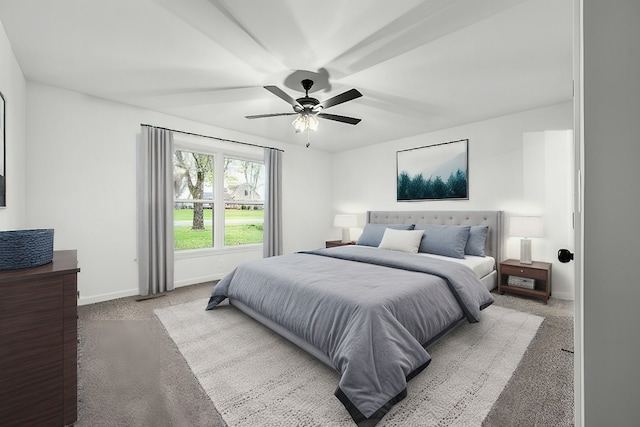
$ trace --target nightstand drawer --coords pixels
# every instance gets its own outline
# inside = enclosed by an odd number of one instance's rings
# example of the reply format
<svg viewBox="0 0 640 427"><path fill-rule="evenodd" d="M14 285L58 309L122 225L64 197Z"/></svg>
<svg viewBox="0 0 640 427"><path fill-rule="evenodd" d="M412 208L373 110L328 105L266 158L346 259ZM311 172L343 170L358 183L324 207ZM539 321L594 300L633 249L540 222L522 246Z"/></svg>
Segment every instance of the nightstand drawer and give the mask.
<svg viewBox="0 0 640 427"><path fill-rule="evenodd" d="M357 243L354 241L347 242L343 242L340 240L335 240L331 241L326 241L326 248L330 248L334 247L350 245L354 245Z"/></svg>
<svg viewBox="0 0 640 427"><path fill-rule="evenodd" d="M547 271L539 269L533 268L505 265L501 265L501 274L506 275L512 275L522 277L530 278L540 280L547 280Z"/></svg>

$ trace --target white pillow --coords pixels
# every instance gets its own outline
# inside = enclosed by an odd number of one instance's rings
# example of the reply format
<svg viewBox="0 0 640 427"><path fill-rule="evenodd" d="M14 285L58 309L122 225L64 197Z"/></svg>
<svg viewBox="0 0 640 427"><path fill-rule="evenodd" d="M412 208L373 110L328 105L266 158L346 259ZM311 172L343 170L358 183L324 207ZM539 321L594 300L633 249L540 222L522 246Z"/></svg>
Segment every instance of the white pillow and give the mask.
<svg viewBox="0 0 640 427"><path fill-rule="evenodd" d="M417 253L425 230L399 230L387 228L384 233L382 240L378 247L382 249L386 249L413 253Z"/></svg>

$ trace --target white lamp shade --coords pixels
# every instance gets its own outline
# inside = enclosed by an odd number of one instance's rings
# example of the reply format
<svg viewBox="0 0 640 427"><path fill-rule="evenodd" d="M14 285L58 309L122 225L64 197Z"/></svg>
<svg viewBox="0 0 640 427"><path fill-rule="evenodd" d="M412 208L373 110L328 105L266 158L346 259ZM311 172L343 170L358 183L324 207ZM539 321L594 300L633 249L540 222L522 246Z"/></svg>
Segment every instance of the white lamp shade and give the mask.
<svg viewBox="0 0 640 427"><path fill-rule="evenodd" d="M351 228L357 226L357 216L350 214L339 214L335 216L333 226L337 228Z"/></svg>
<svg viewBox="0 0 640 427"><path fill-rule="evenodd" d="M298 115L292 123L295 129L296 133L304 132L308 130L312 131L316 131L318 127L319 121L314 115L310 114L303 113Z"/></svg>
<svg viewBox="0 0 640 427"><path fill-rule="evenodd" d="M543 229L543 225L541 217L510 217L509 235L511 236L529 238L533 237L535 238L544 236Z"/></svg>
<svg viewBox="0 0 640 427"><path fill-rule="evenodd" d="M347 243L351 241L350 234L350 227L357 227L357 219L356 215L348 214L339 214L335 215L334 222L334 227L338 228L342 228L342 242Z"/></svg>

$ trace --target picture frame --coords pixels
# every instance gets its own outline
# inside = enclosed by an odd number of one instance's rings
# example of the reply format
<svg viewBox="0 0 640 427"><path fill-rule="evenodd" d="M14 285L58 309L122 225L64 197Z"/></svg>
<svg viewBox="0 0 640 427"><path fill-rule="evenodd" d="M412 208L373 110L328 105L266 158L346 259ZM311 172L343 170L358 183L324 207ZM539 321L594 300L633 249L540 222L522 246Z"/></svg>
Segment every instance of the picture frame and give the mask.
<svg viewBox="0 0 640 427"><path fill-rule="evenodd" d="M468 139L459 140L398 151L396 160L397 172L397 202L412 201L441 200L469 200L468 163Z"/></svg>
<svg viewBox="0 0 640 427"><path fill-rule="evenodd" d="M0 208L6 208L6 104L4 96L0 91Z"/></svg>

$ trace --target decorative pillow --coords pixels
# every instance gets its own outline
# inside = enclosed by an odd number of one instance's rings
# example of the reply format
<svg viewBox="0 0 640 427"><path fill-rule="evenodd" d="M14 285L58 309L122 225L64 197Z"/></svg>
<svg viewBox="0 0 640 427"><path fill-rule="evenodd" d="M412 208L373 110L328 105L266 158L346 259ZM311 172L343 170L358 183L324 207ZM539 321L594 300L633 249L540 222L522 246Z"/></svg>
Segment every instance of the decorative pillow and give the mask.
<svg viewBox="0 0 640 427"><path fill-rule="evenodd" d="M420 229L425 231L419 248L419 252L423 252L463 259L464 258L465 250L470 231L470 226L448 226L432 224L415 225L416 230Z"/></svg>
<svg viewBox="0 0 640 427"><path fill-rule="evenodd" d="M367 223L364 228L363 231L356 244L358 245L371 246L378 247L383 237L384 233L387 228L402 230L413 230L414 226L413 224L371 224Z"/></svg>
<svg viewBox="0 0 640 427"><path fill-rule="evenodd" d="M485 257L485 250L486 238L488 233L489 225L484 225L482 226L471 226L470 231L469 237L467 241L465 250L465 254L478 256Z"/></svg>
<svg viewBox="0 0 640 427"><path fill-rule="evenodd" d="M400 230L388 228L385 231L381 242L378 248L413 253L417 253L421 242L422 237L424 234L424 230Z"/></svg>

